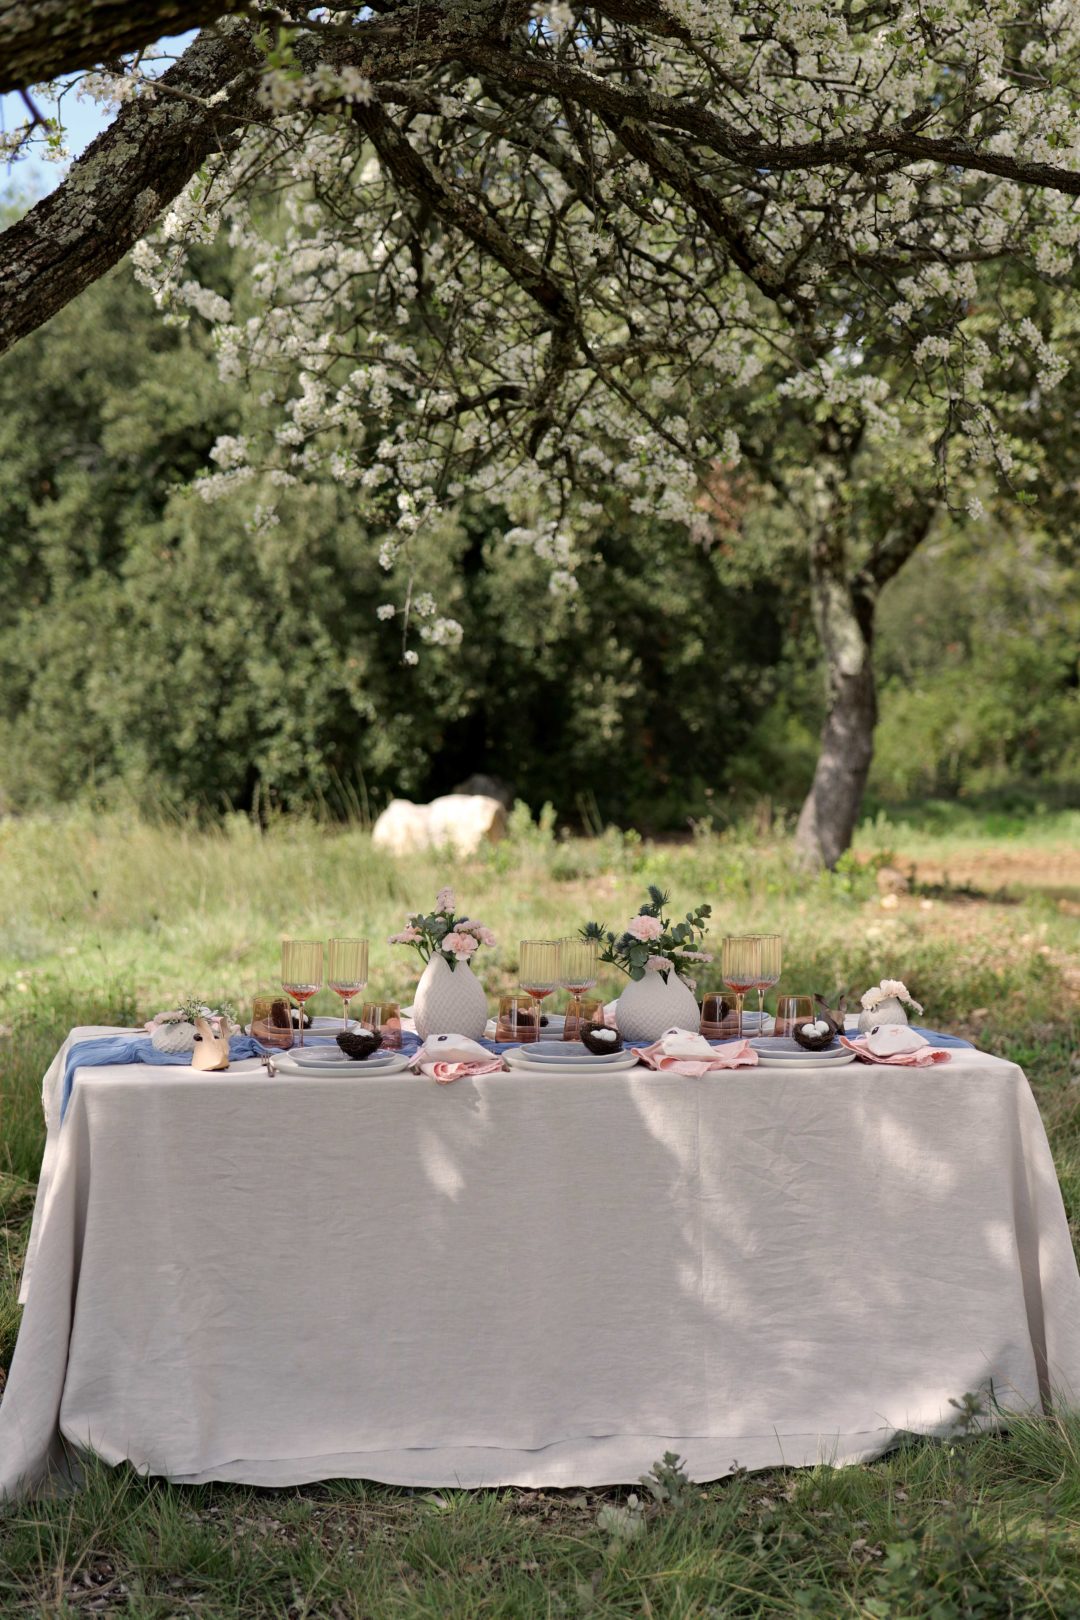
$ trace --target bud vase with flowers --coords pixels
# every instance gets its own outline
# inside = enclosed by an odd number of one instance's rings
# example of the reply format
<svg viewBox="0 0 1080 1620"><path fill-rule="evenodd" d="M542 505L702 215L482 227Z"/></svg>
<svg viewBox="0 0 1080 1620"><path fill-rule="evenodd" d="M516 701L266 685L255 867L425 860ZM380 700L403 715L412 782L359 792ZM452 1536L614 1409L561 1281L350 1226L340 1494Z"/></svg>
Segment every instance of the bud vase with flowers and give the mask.
<svg viewBox="0 0 1080 1620"><path fill-rule="evenodd" d="M670 897L655 885L648 886L648 899L619 936L594 921L583 926L582 937L598 941L601 960L620 968L631 979L617 1002L616 1023L620 1035L629 1042L651 1043L673 1026L696 1032L699 1024L699 1007L694 993L697 967L712 961L711 954L700 949L712 907L702 903L675 923L665 913Z"/></svg>
<svg viewBox="0 0 1080 1620"><path fill-rule="evenodd" d="M402 932L390 937L391 944L408 944L415 948L425 964L414 1000L414 1022L421 1039L438 1034L459 1034L477 1040L483 1037L487 1021L487 1005L484 992L469 963L481 946L493 946L496 942L493 932L473 917L459 918L455 912L455 895L451 888L443 888L438 894L432 914L411 913Z"/></svg>

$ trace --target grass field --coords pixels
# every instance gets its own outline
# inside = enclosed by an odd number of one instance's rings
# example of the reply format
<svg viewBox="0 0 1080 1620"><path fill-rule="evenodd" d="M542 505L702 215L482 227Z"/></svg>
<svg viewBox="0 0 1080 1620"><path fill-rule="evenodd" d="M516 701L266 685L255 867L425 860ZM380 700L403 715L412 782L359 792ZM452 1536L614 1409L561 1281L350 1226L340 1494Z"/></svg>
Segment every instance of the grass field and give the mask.
<svg viewBox="0 0 1080 1620"><path fill-rule="evenodd" d="M1080 1237L1080 956L1080 814L1064 813L1005 826L949 816L865 828L854 857L834 877L794 877L785 844L727 834L653 847L625 834L566 842L517 813L512 838L468 865L431 856L393 864L375 855L365 832L284 821L261 833L240 817L213 831L83 815L0 823L0 1368L8 1364L18 1324L15 1290L42 1143L39 1079L69 1024L92 1021L131 1022L192 991L242 1001L274 979L280 934L366 933L373 942L371 991L410 1000L418 966L409 952L380 943L447 880L500 937L480 968L490 997L514 982L517 939L568 933L589 918L624 921L650 881L671 889L676 906L709 900L715 935L751 927L785 934L784 989L861 989L882 975L902 977L925 1004L927 1023L953 1028L1024 1065L1042 1107L1074 1229ZM0 1615L179 1617L508 1617L878 1616L898 1620L1031 1615L1080 1620L1080 1417L1015 1424L1008 1435L968 1435L960 1412L955 1444L914 1443L871 1467L744 1476L689 1489L670 1478L634 1507L627 1492L407 1492L349 1482L287 1491L171 1487L118 1470L95 1470L77 1497L17 1505L0 1517ZM874 874L882 864L914 875L909 893L881 896Z"/></svg>

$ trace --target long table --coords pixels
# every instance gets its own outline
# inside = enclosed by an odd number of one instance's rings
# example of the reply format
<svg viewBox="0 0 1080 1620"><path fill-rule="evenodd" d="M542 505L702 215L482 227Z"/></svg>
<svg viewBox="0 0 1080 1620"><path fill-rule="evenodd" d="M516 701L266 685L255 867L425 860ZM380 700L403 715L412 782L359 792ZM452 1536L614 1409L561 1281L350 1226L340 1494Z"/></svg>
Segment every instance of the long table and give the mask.
<svg viewBox="0 0 1080 1620"><path fill-rule="evenodd" d="M607 1075L497 1073L444 1086L413 1076L286 1079L244 1062L219 1075L135 1066L80 1069L62 1126L56 1111L60 1054L45 1082L49 1135L27 1267L24 1316L0 1416L0 1494L38 1483L71 1447L182 1482L229 1479L267 1486L349 1476L414 1486L589 1486L636 1480L666 1449L679 1452L698 1481L744 1467L856 1461L882 1454L902 1431L944 1434L965 1391L986 1391L995 1415L1080 1399L1080 1281L1045 1132L1022 1070L982 1052L960 1051L933 1069L741 1070L693 1079L641 1069Z"/></svg>

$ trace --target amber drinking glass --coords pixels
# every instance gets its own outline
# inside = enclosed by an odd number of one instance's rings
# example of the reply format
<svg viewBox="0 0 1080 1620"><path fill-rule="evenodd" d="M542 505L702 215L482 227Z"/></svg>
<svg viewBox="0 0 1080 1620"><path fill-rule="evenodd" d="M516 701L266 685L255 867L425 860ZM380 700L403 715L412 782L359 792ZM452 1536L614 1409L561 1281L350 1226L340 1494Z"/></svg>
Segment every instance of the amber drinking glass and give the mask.
<svg viewBox="0 0 1080 1620"><path fill-rule="evenodd" d="M699 1034L710 1040L724 1040L734 1037L739 1030L733 1002L723 992L710 992L703 995Z"/></svg>
<svg viewBox="0 0 1080 1620"><path fill-rule="evenodd" d="M814 1019L814 1010L812 998L808 995L783 995L778 998L773 1034L777 1037L791 1037L796 1026Z"/></svg>
<svg viewBox="0 0 1080 1620"><path fill-rule="evenodd" d="M539 1009L527 990L519 990L500 997L496 1027L495 1040L500 1043L514 1043L524 1044L535 1042L539 1037Z"/></svg>
<svg viewBox="0 0 1080 1620"><path fill-rule="evenodd" d="M600 1028L604 1026L604 1003L597 999L574 998L570 1003L564 1020L563 1039L567 1041L580 1041L582 1030L592 1027Z"/></svg>
<svg viewBox="0 0 1080 1620"><path fill-rule="evenodd" d="M384 1003L372 1002L363 1004L361 1019L362 1024L374 1032L382 1033L382 1049L400 1050L402 1042L402 1034L400 1008L398 1004L389 1002Z"/></svg>
<svg viewBox="0 0 1080 1620"><path fill-rule="evenodd" d="M299 1004L301 1014L299 1038L300 1047L304 1045L303 1018L305 1003L323 987L324 969L324 949L322 940L283 940L282 945L282 986L286 993Z"/></svg>
<svg viewBox="0 0 1080 1620"><path fill-rule="evenodd" d="M256 993L253 999L250 1032L252 1037L262 1045L279 1050L287 1050L292 1047L294 1036L290 1003L286 996L280 992L265 991Z"/></svg>

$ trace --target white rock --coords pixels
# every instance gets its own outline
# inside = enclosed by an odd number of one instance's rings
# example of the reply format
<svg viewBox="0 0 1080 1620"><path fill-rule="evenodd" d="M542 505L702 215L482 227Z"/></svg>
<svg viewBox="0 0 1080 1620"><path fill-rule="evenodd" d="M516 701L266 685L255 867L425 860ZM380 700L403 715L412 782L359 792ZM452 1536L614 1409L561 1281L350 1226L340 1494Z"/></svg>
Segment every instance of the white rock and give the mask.
<svg viewBox="0 0 1080 1620"><path fill-rule="evenodd" d="M404 855L432 848L449 848L459 857L472 855L484 844L498 841L505 834L507 821L505 808L498 800L482 795L453 794L439 798L426 806L399 799L393 799L376 821L372 834L373 847L395 855Z"/></svg>
<svg viewBox="0 0 1080 1620"><path fill-rule="evenodd" d="M421 851L428 847L428 806L394 798L376 820L372 833L373 847L394 855L404 855Z"/></svg>
<svg viewBox="0 0 1080 1620"><path fill-rule="evenodd" d="M434 800L428 807L430 844L434 847L450 846L460 857L474 854L483 844L497 842L504 836L507 824L506 810L499 800L487 796L453 794Z"/></svg>

